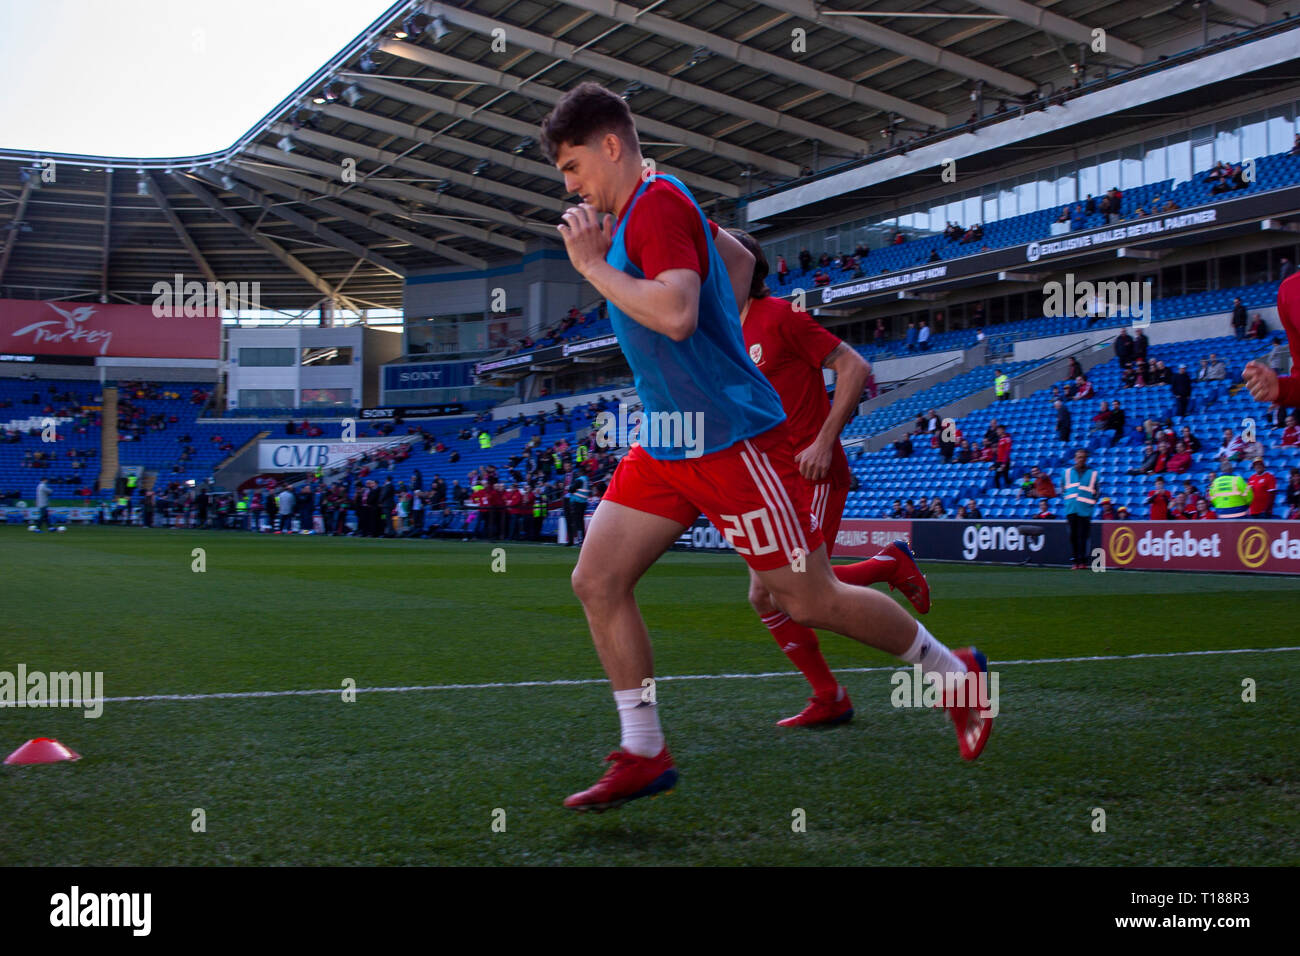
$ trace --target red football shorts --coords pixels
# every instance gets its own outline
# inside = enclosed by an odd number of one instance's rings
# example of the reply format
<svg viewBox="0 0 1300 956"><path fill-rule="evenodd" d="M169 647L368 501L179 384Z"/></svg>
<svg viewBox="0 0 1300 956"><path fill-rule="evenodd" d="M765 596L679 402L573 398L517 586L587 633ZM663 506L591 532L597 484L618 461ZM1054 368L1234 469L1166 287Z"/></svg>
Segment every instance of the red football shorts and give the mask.
<svg viewBox="0 0 1300 956"><path fill-rule="evenodd" d="M700 458L663 461L654 459L638 444L618 464L604 498L639 511L664 517L690 527L701 512L720 530L735 550L754 570L763 571L790 565L802 554L809 554L823 543L822 535L812 520L809 486L798 472L785 424Z"/></svg>
<svg viewBox="0 0 1300 956"><path fill-rule="evenodd" d="M810 483L804 480L811 504L812 515L826 545L828 557L832 555L834 550L839 526L841 522L849 491L847 486L836 486L830 482Z"/></svg>

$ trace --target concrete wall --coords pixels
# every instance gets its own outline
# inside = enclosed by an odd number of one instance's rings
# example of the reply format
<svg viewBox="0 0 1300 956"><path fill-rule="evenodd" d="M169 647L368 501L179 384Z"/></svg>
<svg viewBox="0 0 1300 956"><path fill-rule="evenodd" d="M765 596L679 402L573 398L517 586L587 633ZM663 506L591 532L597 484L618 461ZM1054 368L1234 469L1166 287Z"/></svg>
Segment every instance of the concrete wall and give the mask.
<svg viewBox="0 0 1300 956"><path fill-rule="evenodd" d="M1144 330L1152 346L1205 338L1221 337L1232 334L1229 311L1152 324ZM1039 359L1069 345L1081 346L1092 343L1113 343L1120 331L1117 326L1066 335L1015 342L1013 361L1022 361ZM1258 312L1274 333L1280 329L1276 306L1248 310L1251 317Z"/></svg>

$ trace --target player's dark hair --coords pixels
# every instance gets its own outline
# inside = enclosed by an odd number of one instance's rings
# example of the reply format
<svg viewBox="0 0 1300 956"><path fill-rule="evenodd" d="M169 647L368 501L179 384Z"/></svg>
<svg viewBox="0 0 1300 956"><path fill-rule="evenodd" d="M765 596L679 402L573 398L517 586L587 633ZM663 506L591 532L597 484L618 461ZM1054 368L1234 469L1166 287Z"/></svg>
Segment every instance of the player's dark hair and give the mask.
<svg viewBox="0 0 1300 956"><path fill-rule="evenodd" d="M770 292L764 279L769 275L770 267L760 244L748 233L739 229L733 228L726 230L734 237L755 257L755 263L754 270L748 294L750 299L760 299L768 296Z"/></svg>
<svg viewBox="0 0 1300 956"><path fill-rule="evenodd" d="M639 154L640 148L631 112L627 104L622 98L594 82L588 81L582 83L564 95L542 122L540 136L540 147L549 161L554 163L560 149L566 145L578 146L591 145L595 139L611 132L615 133L629 150Z"/></svg>

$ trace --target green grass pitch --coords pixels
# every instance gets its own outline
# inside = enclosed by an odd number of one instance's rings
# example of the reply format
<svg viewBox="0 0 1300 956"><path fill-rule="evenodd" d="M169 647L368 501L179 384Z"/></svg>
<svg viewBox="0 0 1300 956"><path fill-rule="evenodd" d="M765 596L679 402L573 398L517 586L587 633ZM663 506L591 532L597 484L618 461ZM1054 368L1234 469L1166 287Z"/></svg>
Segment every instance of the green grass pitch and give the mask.
<svg viewBox="0 0 1300 956"><path fill-rule="evenodd" d="M0 860L9 865L193 864L1022 864L1026 865L1300 864L1299 651L1026 664L1037 659L1296 646L1300 582L1276 578L925 565L935 596L928 627L951 647L977 643L1000 674L1000 714L984 757L967 765L942 714L892 708L889 670L844 674L858 713L851 725L823 731L780 730L772 722L801 708L808 689L799 675L661 681L659 707L681 775L676 793L600 815L573 815L560 800L594 781L618 738L616 713L569 582L575 549L505 545L506 571L494 572L491 545L78 527L56 536L0 527L0 669L103 671L106 703L98 720L71 709L0 709L0 750L7 753L31 737L54 736L84 756L78 763L0 769ZM747 606L745 566L734 556L670 553L651 571L637 593L655 643L658 675L739 675L790 671L789 664ZM835 668L884 668L892 659L834 635L822 635L827 658ZM118 696L333 689L333 694L113 702ZM343 702L344 680L365 688L586 680L590 683L371 692ZM206 572L194 572L192 549L205 548ZM1256 682L1256 702L1242 702L1243 679ZM1106 832L1094 832L1094 807L1106 811ZM194 810L203 809L206 832L193 831Z"/></svg>

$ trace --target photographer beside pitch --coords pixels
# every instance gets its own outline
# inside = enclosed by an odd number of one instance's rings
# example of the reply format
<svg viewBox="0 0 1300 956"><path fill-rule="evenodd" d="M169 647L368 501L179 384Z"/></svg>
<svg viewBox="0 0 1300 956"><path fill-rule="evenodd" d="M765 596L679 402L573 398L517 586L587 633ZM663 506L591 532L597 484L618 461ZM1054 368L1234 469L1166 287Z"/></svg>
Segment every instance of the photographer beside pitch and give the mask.
<svg viewBox="0 0 1300 956"><path fill-rule="evenodd" d="M707 220L685 186L674 178L645 170L630 109L620 97L594 83L583 83L565 95L542 123L540 143L582 205L567 209L558 228L574 269L607 299L610 319L649 419L701 421L700 455L690 459L679 445L636 444L621 461L591 521L572 580L614 694L622 727L622 747L607 758L611 766L594 786L565 800L574 810L600 810L671 789L678 776L660 726L654 694L645 693L654 671L651 643L633 593L638 580L702 512L721 529L781 609L800 624L835 631L916 664L950 686L988 668L982 654L972 649L951 652L895 602L882 593L837 581L810 511L778 395L746 354L737 307L752 279L754 259L735 238L721 230L715 247ZM963 757L973 759L981 752L992 726L976 705L949 708Z"/></svg>

